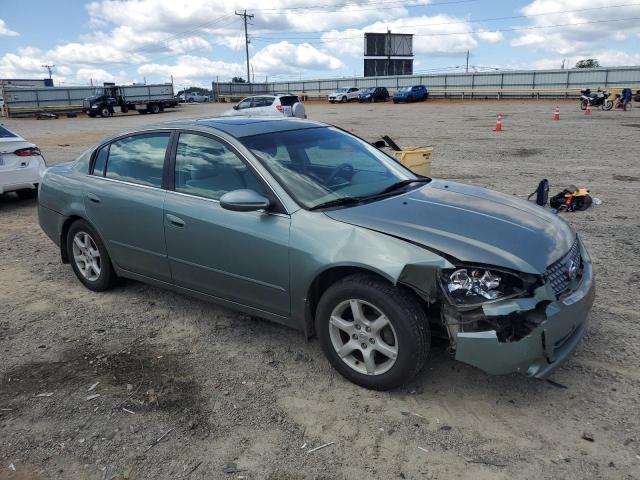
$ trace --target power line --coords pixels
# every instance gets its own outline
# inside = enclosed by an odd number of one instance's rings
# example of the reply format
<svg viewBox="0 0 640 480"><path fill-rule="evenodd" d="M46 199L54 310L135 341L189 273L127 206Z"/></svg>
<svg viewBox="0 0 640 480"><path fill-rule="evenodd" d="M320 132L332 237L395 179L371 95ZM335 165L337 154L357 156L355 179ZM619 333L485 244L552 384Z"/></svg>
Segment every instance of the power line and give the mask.
<svg viewBox="0 0 640 480"><path fill-rule="evenodd" d="M577 22L540 26L518 27L492 30L494 32L499 32L522 31L574 26L597 24L636 20L640 20L640 17L626 17L628 18L617 19L601 20L582 22ZM469 30L461 32L449 32L439 33L417 34L413 34L414 37L432 37L456 35L463 35L483 33L486 32L483 30ZM361 39L362 35L356 36L341 36L335 41L340 41L350 39ZM295 44L306 43L317 43L313 41L308 42L291 42ZM280 40L288 40L295 39L295 37L287 37ZM253 38L261 39L257 36ZM264 39L270 41L274 39ZM317 39L317 41L321 41L321 39Z"/></svg>
<svg viewBox="0 0 640 480"><path fill-rule="evenodd" d="M594 7L573 10L569 10L531 14L497 17L493 17L475 20L466 20L449 22L413 24L406 24L402 26L403 28L412 27L428 27L457 24L480 23L495 21L512 20L514 19L563 14L587 11L634 6L640 6L640 3L629 3L627 4L623 4ZM293 31L289 33L293 34L316 33L329 33L337 30L334 29L330 30L321 30ZM281 35L277 32L264 32L253 37L256 38L266 38L265 35Z"/></svg>

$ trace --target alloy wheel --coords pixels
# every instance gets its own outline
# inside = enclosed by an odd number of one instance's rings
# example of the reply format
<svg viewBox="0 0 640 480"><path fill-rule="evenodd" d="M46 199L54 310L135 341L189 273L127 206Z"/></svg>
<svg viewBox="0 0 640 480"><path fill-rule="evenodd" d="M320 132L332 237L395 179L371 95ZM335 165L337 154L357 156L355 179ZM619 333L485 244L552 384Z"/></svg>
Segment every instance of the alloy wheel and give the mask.
<svg viewBox="0 0 640 480"><path fill-rule="evenodd" d="M100 277L101 269L101 258L99 250L93 238L87 233L83 231L79 231L75 235L73 239L72 249L74 261L78 269L85 279L94 282Z"/></svg>
<svg viewBox="0 0 640 480"><path fill-rule="evenodd" d="M357 299L349 299L338 304L332 311L329 322L329 332L332 345L341 360L358 373L369 375L381 375L390 370L396 362L398 351L397 335L389 318L376 306L368 302Z"/></svg>

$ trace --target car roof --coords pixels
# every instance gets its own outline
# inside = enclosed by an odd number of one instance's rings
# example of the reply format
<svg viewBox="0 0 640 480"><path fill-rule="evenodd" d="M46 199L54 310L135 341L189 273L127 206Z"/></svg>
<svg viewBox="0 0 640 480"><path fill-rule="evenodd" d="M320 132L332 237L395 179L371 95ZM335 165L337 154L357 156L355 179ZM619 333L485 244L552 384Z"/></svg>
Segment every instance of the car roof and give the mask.
<svg viewBox="0 0 640 480"><path fill-rule="evenodd" d="M310 120L288 117L215 117L213 118L206 118L174 121L159 124L158 127L169 126L175 128L203 127L218 130L237 138L238 138L268 133L324 127L330 126L324 123Z"/></svg>

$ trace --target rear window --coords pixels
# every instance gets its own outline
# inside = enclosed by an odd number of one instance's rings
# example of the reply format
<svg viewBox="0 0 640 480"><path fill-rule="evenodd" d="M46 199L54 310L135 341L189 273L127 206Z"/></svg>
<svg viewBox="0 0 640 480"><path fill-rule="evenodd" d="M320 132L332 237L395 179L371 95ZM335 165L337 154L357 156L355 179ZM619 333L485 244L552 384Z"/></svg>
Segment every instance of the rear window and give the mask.
<svg viewBox="0 0 640 480"><path fill-rule="evenodd" d="M299 98L296 96L281 96L280 99L281 105L286 106L293 106L294 104L299 102Z"/></svg>
<svg viewBox="0 0 640 480"><path fill-rule="evenodd" d="M12 132L1 126L0 127L0 138L15 138L18 136Z"/></svg>

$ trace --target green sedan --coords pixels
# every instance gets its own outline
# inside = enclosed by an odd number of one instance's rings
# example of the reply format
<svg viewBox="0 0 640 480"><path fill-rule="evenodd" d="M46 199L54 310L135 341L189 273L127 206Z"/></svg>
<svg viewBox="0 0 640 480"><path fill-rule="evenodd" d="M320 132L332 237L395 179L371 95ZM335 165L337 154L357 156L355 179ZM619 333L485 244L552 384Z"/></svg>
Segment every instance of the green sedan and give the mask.
<svg viewBox="0 0 640 480"><path fill-rule="evenodd" d="M417 176L374 146L338 128L318 122L297 119L251 118L217 118L160 124L106 138L72 162L48 168L40 185L38 213L41 227L59 247L62 261L70 264L78 279L90 290L106 291L123 276L190 295L302 330L308 338L317 336L330 363L346 378L364 387L385 390L408 382L427 364L432 336L446 338L457 359L495 375L516 372L543 379L572 353L586 331L588 314L595 295L591 260L579 236L561 219L535 204L482 188Z"/></svg>

